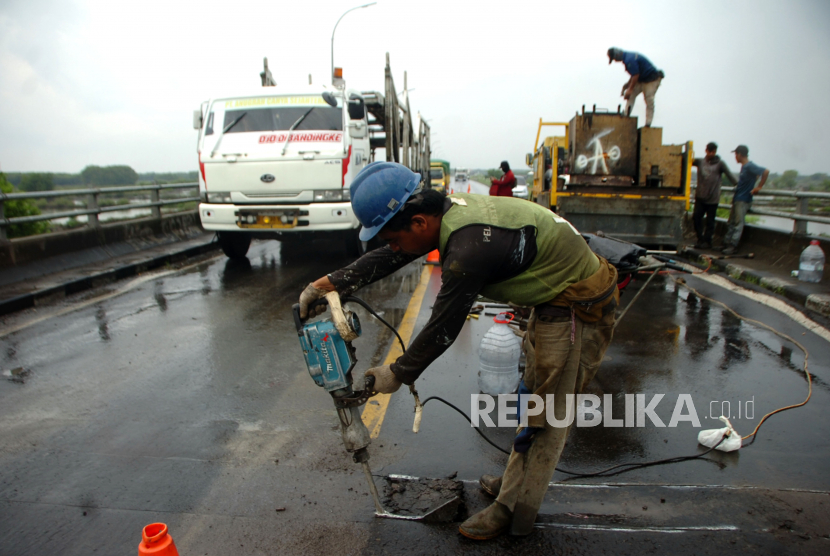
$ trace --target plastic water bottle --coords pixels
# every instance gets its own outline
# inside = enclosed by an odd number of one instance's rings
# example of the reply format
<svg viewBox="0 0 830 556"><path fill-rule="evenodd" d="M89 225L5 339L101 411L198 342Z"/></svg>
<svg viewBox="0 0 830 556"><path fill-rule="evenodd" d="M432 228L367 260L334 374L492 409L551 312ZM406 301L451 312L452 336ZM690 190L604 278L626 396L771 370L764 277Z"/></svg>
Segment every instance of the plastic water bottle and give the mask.
<svg viewBox="0 0 830 556"><path fill-rule="evenodd" d="M800 257L798 277L800 281L819 283L822 279L825 260L825 255L818 240L812 240L807 248L804 249Z"/></svg>
<svg viewBox="0 0 830 556"><path fill-rule="evenodd" d="M507 325L514 318L513 314L501 313L494 318L494 324L485 335L480 344L479 354L480 358L480 364L478 376L478 383L480 392L491 395L508 394L516 391L519 383L518 365L521 353L521 341Z"/></svg>

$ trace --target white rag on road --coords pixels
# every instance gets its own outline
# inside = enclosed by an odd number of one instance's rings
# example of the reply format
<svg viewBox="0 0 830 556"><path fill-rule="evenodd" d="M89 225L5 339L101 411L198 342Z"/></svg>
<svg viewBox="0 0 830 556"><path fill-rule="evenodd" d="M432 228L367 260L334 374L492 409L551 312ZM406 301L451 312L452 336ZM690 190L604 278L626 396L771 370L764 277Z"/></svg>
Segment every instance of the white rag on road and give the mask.
<svg viewBox="0 0 830 556"><path fill-rule="evenodd" d="M698 436L698 442L703 445L710 448L714 447L718 450L726 452L736 451L741 448L742 442L741 436L735 431L730 422L724 415L718 418L727 425L725 428L717 429L709 429L701 431ZM720 442L724 435L728 437L722 442Z"/></svg>

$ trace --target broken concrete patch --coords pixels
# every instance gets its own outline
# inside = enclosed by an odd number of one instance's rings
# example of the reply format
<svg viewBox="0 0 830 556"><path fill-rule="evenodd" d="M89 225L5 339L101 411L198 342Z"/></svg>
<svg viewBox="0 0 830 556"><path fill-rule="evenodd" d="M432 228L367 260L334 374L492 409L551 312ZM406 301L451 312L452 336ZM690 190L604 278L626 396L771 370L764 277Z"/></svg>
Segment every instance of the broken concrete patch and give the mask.
<svg viewBox="0 0 830 556"><path fill-rule="evenodd" d="M399 515L417 517L426 515L440 507L438 511L431 515L429 521L434 522L447 522L460 520L459 516L464 508L464 487L461 481L446 479L426 479L391 477L385 477L383 506L387 511Z"/></svg>

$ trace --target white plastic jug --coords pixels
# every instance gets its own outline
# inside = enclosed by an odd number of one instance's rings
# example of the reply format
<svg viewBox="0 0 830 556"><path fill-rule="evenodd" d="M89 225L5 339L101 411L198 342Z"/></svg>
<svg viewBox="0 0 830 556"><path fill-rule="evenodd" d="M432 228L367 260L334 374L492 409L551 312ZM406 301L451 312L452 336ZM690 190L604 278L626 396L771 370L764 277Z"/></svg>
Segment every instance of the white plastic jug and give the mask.
<svg viewBox="0 0 830 556"><path fill-rule="evenodd" d="M812 240L807 248L804 249L800 257L798 277L800 281L819 283L822 279L825 260L825 255L818 240Z"/></svg>
<svg viewBox="0 0 830 556"><path fill-rule="evenodd" d="M479 389L483 393L495 396L495 395L512 393L517 390L519 382L518 366L521 353L521 341L507 325L515 316L511 313L502 313L494 317L494 324L485 335L481 342L479 351L480 363L478 378Z"/></svg>

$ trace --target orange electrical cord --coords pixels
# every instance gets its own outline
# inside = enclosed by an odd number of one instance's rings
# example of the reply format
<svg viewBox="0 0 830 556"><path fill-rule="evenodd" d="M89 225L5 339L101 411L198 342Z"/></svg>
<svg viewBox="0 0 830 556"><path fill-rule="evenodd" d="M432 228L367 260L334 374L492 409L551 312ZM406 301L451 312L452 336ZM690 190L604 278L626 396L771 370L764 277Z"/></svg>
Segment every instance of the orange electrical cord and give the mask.
<svg viewBox="0 0 830 556"><path fill-rule="evenodd" d="M706 269L703 270L698 272L693 272L693 274L701 274L706 273L711 269L713 262L713 261L712 257L705 255L701 255L700 259L701 258L707 260L708 264L706 268Z"/></svg>
<svg viewBox="0 0 830 556"><path fill-rule="evenodd" d="M790 342L803 351L805 358L803 368L808 384L808 393L806 398L803 402L796 404L782 407L766 414L760 421L753 431L748 435L741 438L745 440L756 435L761 426L768 418L777 413L806 405L810 400L812 393L812 382L810 374L808 370L808 362L809 354L806 348L793 338L785 334L762 322L744 316L739 314L724 303L705 296L689 285L685 281L672 278L676 284L680 284L688 289L697 296L710 302L720 305L740 319L765 329Z"/></svg>

